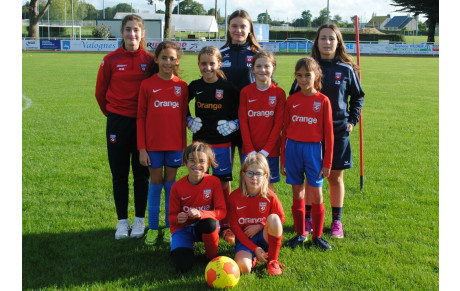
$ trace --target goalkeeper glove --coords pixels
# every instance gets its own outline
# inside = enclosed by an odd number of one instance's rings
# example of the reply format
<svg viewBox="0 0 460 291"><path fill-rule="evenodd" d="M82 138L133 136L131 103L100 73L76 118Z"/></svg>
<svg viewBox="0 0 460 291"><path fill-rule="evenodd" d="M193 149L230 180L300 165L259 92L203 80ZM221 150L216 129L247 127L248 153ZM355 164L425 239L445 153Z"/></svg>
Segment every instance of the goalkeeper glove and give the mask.
<svg viewBox="0 0 460 291"><path fill-rule="evenodd" d="M193 118L190 116L188 116L187 119L187 126L192 133L197 133L195 132L199 131L202 126L203 125L200 117Z"/></svg>
<svg viewBox="0 0 460 291"><path fill-rule="evenodd" d="M221 135L225 136L229 135L239 129L239 120L237 119L235 120L228 120L230 121L224 120L219 120L218 123L217 129L218 131Z"/></svg>

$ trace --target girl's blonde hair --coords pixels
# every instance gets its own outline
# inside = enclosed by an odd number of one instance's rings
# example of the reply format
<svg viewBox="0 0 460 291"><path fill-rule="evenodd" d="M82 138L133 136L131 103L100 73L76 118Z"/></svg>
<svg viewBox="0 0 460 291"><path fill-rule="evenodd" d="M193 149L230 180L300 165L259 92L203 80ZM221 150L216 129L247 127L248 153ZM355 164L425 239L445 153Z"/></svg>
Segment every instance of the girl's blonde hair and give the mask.
<svg viewBox="0 0 460 291"><path fill-rule="evenodd" d="M159 43L154 52L155 59L158 59L160 54L162 50L166 49L171 48L176 50L177 58L178 59L180 59L183 53L180 44L169 40ZM148 73L148 77L149 77L159 72L159 65L154 61L156 60L152 60L152 65L151 63L150 69ZM177 77L180 72L180 67L178 64L174 69L173 72Z"/></svg>
<svg viewBox="0 0 460 291"><path fill-rule="evenodd" d="M272 52L264 50L259 51L261 52L256 53L253 57L251 64L252 71L253 70L254 70L256 61L261 58L267 58L272 64L275 70L276 66L276 61L275 56ZM271 77L271 81L275 84L277 84L277 83L274 79L273 74Z"/></svg>
<svg viewBox="0 0 460 291"><path fill-rule="evenodd" d="M198 62L200 62L200 57L204 54L216 57L220 64L221 62L222 64L222 56L218 48L214 46L204 46L200 51L198 55ZM218 69L216 72L219 78L226 79L226 77L224 73L221 69Z"/></svg>
<svg viewBox="0 0 460 291"><path fill-rule="evenodd" d="M130 14L125 16L122 21L121 32L124 29L128 21L134 21L138 23L142 31L145 31L145 24L143 19L139 16L134 14ZM140 47L145 50L146 50L147 44L144 37L143 36L140 42ZM124 40L121 41L121 46L125 45L124 44Z"/></svg>
<svg viewBox="0 0 460 291"><path fill-rule="evenodd" d="M213 165L211 166L217 167L218 165L215 159L215 155L213 150L212 149L207 143L196 141L186 147L183 152L182 157L182 161L184 165L186 164L190 154L193 154L196 162L197 160L197 153L200 152L204 152L208 159L208 166Z"/></svg>
<svg viewBox="0 0 460 291"><path fill-rule="evenodd" d="M264 177L259 195L266 199L270 196L268 189L269 180L270 174L270 169L267 160L264 155L259 153L255 155L250 155L246 157L240 171L240 177L239 186L243 195L248 196L247 186L244 177L246 171L251 165L255 165L259 168L262 169L266 177Z"/></svg>
<svg viewBox="0 0 460 291"><path fill-rule="evenodd" d="M332 23L328 23L323 25L318 28L312 47L312 57L317 61L321 60L321 55L318 46L318 42L321 30L327 28L331 29L335 33L337 40L337 46L335 54L335 58L341 62L350 65L356 73L360 70L358 66L354 61L351 55L347 53L345 44L340 29L336 25Z"/></svg>
<svg viewBox="0 0 460 291"><path fill-rule="evenodd" d="M314 59L310 57L306 57L298 60L295 66L295 73L299 71L299 70L303 68L308 72L312 71L316 74L316 78L314 82L314 88L318 91L320 91L322 87L322 72L321 68L315 59Z"/></svg>
<svg viewBox="0 0 460 291"><path fill-rule="evenodd" d="M237 17L240 17L247 20L249 23L250 27L248 36L246 40L246 41L250 47L252 52L255 53L261 50L262 49L260 45L255 37L254 28L252 20L249 14L244 10L240 9L235 11L229 16L227 26L230 25L231 20ZM227 30L226 42L225 45L221 48L228 46L232 43L231 35L229 30Z"/></svg>

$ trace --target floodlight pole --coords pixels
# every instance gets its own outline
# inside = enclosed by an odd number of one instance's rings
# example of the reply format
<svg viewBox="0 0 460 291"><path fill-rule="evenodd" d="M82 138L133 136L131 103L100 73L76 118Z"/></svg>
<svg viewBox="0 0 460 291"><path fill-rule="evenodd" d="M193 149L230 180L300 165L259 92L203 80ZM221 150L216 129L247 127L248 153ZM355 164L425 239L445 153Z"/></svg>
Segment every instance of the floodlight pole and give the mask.
<svg viewBox="0 0 460 291"><path fill-rule="evenodd" d="M329 0L327 0L327 19L326 23L329 23Z"/></svg>
<svg viewBox="0 0 460 291"><path fill-rule="evenodd" d="M72 5L71 9L72 17L72 38L71 38L73 41L75 33L74 30L74 13L73 0L71 0L71 5Z"/></svg>
<svg viewBox="0 0 460 291"><path fill-rule="evenodd" d="M359 125L360 147L360 189L363 189L364 183L364 168L363 147L363 133L362 108L360 111ZM359 68L360 68L360 57L359 36L359 22L358 17L359 16L355 15L355 23L356 39L356 43L357 63ZM361 82L361 73L359 69L358 73L358 76Z"/></svg>

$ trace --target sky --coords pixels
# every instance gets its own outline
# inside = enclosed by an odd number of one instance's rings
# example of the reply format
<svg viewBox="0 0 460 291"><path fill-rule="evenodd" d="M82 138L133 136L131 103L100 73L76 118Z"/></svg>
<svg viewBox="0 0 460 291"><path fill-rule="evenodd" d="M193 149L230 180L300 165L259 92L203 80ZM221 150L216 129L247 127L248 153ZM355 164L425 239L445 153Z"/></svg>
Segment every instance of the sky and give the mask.
<svg viewBox="0 0 460 291"><path fill-rule="evenodd" d="M320 10L327 7L328 0L323 0L317 1L311 0L307 1L303 0L283 0L273 1L259 0L264 5L257 5L258 2L245 0L229 0L227 3L227 16L237 9L243 9L247 11L253 20L257 20L257 15L267 10L272 20L276 20L292 22L293 19L300 18L302 11L309 10L314 18L318 17ZM351 22L350 17L357 15L361 22L365 22L370 21L374 12L378 16L384 16L388 14L392 16L405 15L408 13L393 12L399 8L390 5L393 1L389 0L329 0L330 17L333 18L334 15L340 15L344 21L347 20ZM133 8L137 9L141 12L146 11L153 12L153 6L147 4L147 0L123 0L119 1L107 0L85 0L85 2L92 4L98 9L105 7L112 7L120 3L125 3L132 4ZM214 8L215 4L215 0L195 0L203 5L206 10ZM221 15L225 14L225 1L217 0ZM157 9L165 10L163 2L157 0L155 1ZM174 7L178 2L174 1ZM23 4L27 1L22 0ZM422 16L421 20L426 19Z"/></svg>

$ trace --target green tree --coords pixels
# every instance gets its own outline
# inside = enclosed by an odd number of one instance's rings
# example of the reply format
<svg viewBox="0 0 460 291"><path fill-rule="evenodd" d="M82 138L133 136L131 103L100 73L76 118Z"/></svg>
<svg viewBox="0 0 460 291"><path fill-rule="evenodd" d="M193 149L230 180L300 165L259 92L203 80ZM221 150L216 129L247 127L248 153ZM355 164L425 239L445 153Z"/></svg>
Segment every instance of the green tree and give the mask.
<svg viewBox="0 0 460 291"><path fill-rule="evenodd" d="M318 27L326 23L327 19L327 8L323 8L320 12L320 15L312 21L312 26L317 27Z"/></svg>
<svg viewBox="0 0 460 291"><path fill-rule="evenodd" d="M126 3L120 3L113 7L113 9L115 10L115 14L117 12L130 12L128 13L134 12L131 5Z"/></svg>
<svg viewBox="0 0 460 291"><path fill-rule="evenodd" d="M29 24L28 37L37 38L39 37L39 23L42 18L49 8L53 0L47 0L43 8L40 8L40 12L39 13L38 6L38 0L31 0L29 4Z"/></svg>
<svg viewBox="0 0 460 291"><path fill-rule="evenodd" d="M311 26L312 19L312 15L310 11L311 10L306 10L301 13L301 17L304 21L305 22L305 26L307 27Z"/></svg>
<svg viewBox="0 0 460 291"><path fill-rule="evenodd" d="M173 4L173 0L159 0L165 2L165 20L164 33L164 37L167 39L171 39L170 31L171 23L172 8ZM149 5L153 5L153 0L147 0L147 2Z"/></svg>
<svg viewBox="0 0 460 291"><path fill-rule="evenodd" d="M435 32L436 26L439 22L439 0L392 0L393 4L390 5L397 7L402 7L395 11L400 12L408 12L412 13L416 16L422 14L426 16L428 20L428 35L427 42L435 42Z"/></svg>
<svg viewBox="0 0 460 291"><path fill-rule="evenodd" d="M269 16L267 9L265 12L261 13L257 16L257 22L260 23L267 24L271 24L272 21L270 15Z"/></svg>
<svg viewBox="0 0 460 291"><path fill-rule="evenodd" d="M223 23L225 22L225 18L224 17L220 15L220 9L218 9L217 12L217 20L215 20L219 23ZM210 15L215 16L215 8L212 8L207 11L207 15Z"/></svg>
<svg viewBox="0 0 460 291"><path fill-rule="evenodd" d="M202 4L192 0L184 0L180 2L174 8L172 12L174 14L178 14L178 12L180 12L180 14L191 15L206 15L207 13ZM180 10L178 11L178 6Z"/></svg>

